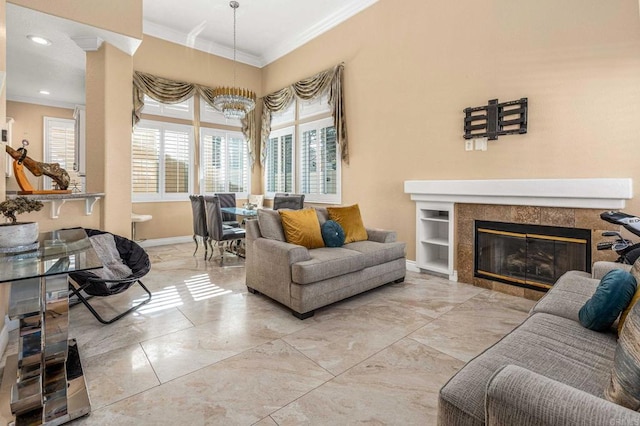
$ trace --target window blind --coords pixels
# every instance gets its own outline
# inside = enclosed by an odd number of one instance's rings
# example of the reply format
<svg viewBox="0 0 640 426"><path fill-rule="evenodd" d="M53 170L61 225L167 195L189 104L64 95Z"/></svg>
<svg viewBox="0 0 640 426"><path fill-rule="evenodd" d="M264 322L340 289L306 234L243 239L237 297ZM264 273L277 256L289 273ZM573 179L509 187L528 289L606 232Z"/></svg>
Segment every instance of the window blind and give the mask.
<svg viewBox="0 0 640 426"><path fill-rule="evenodd" d="M75 153L76 149L75 134L75 120L58 118L44 117L44 124L45 132L44 151L45 149L44 161L48 163L59 163L60 167L69 171L75 169ZM52 180L46 176L44 183L44 189L52 189Z"/></svg>
<svg viewBox="0 0 640 426"><path fill-rule="evenodd" d="M250 190L250 173L248 149L244 138L240 132L225 132L213 129L203 128L201 132L201 152L203 176L203 187L205 193L225 192L244 193L248 194Z"/></svg>

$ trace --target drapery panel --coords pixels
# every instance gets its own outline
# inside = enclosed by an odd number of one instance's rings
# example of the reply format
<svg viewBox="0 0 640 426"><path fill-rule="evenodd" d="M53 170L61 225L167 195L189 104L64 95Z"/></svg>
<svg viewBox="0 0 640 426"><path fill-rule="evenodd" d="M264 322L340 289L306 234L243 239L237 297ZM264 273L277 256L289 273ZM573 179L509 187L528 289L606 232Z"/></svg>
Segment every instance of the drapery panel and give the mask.
<svg viewBox="0 0 640 426"><path fill-rule="evenodd" d="M210 105L213 107L213 89L209 87L195 84L172 80L145 73L134 71L133 80L133 107L132 122L134 127L140 120L141 116L141 112L144 106L144 94L159 102L170 104L180 103L190 98L197 93ZM242 132L246 140L250 159L250 165L252 170L255 162L255 144L256 140L255 133L255 112L252 111L241 120L242 128ZM199 117L194 117L194 125L199 128Z"/></svg>
<svg viewBox="0 0 640 426"><path fill-rule="evenodd" d="M264 167L267 156L267 142L271 129L271 117L272 113L281 111L286 109L296 97L303 100L309 100L322 95L327 89L329 93L329 102L336 131L338 144L341 148L341 156L343 161L348 164L349 158L346 124L343 97L343 78L344 64L342 63L332 68L321 72L311 77L304 79L270 94L263 98L263 104L261 134L261 163Z"/></svg>

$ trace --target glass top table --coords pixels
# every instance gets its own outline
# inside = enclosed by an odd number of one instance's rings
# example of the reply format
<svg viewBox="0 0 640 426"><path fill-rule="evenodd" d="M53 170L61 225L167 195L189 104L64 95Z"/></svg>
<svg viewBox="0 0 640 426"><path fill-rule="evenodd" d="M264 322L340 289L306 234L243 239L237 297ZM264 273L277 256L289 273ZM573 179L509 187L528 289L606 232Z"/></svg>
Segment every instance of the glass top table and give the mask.
<svg viewBox="0 0 640 426"><path fill-rule="evenodd" d="M239 216L243 216L248 217L257 216L257 209L247 209L236 207L222 207L221 210L223 213L227 213L232 214Z"/></svg>
<svg viewBox="0 0 640 426"><path fill-rule="evenodd" d="M16 253L0 253L0 283L11 283L8 318L19 321L18 354L8 355L0 389L0 418L6 420L8 424L23 425L59 425L90 413L91 407L76 340L68 337L68 312L69 306L68 273L101 268L102 264L84 230L79 228L42 233L32 250Z"/></svg>
<svg viewBox="0 0 640 426"><path fill-rule="evenodd" d="M89 239L83 229L67 229L40 234L36 249L17 253L0 253L0 283L13 282L26 279L43 277L80 271L101 268L102 263L93 249Z"/></svg>

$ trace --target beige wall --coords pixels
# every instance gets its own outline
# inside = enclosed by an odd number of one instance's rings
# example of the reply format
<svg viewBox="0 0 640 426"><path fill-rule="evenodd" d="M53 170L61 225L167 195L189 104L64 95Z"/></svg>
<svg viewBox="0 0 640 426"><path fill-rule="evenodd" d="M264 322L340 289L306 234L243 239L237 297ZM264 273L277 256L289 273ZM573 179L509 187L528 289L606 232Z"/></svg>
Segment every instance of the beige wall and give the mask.
<svg viewBox="0 0 640 426"><path fill-rule="evenodd" d="M38 161L43 161L43 125L44 117L49 117L73 119L73 110L26 103L7 101L7 116L12 117L15 121L12 128L12 147L18 148L23 138L29 140L28 152L29 156ZM85 215L85 205L83 200L66 202L60 209L60 217L56 219L50 219L51 209L51 203L45 203L45 207L39 212L28 213L20 215L20 220L31 221L37 221L42 232L64 228L80 226L91 228L100 228L99 208L101 201L96 204L94 213L89 216ZM25 169L25 174L35 189L43 189L43 177L37 178ZM20 189L13 175L5 180L7 190L16 191Z"/></svg>
<svg viewBox="0 0 640 426"><path fill-rule="evenodd" d="M152 37L145 36L141 45L135 54L133 60L133 66L134 70L148 73L167 78L214 87L233 84L233 61ZM140 214L151 214L154 218L148 222L137 224L137 237L148 239L192 235L192 215L189 200L183 202L169 202L133 203L133 211ZM261 87L261 70L255 67L238 63L236 81L238 85L259 92ZM260 167L255 165L252 177L252 187L254 193L261 193L260 184Z"/></svg>
<svg viewBox="0 0 640 426"><path fill-rule="evenodd" d="M105 42L97 52L87 52L86 87L86 115L87 119L86 146L86 172L87 192L102 192L106 194L100 205L100 228L119 235L128 236L130 232L131 208L131 113L133 104L132 97L132 57Z"/></svg>
<svg viewBox="0 0 640 426"><path fill-rule="evenodd" d="M632 177L636 181L634 198L625 210L639 215L640 168L635 154L640 140L636 125L640 112L640 29L637 0L619 0L612 3L593 0L514 2L509 0L449 2L429 0L408 0L401 5L391 0L381 0L363 12L263 69L263 93L268 93L339 62L345 61L345 99L351 161L343 170L343 204L359 203L367 225L398 229L399 239L407 242L409 259L415 259L415 205L403 191L403 181L414 179L462 179ZM508 102L523 97L529 98L529 132L525 135L502 136L496 141L490 141L487 152L464 152L463 108L485 105L490 98Z"/></svg>
<svg viewBox="0 0 640 426"><path fill-rule="evenodd" d="M12 126L12 137L11 146L16 149L22 146L21 141L26 139L29 143L27 150L29 156L37 161L44 161L43 145L44 129L44 117L60 118L67 119L73 119L73 110L64 108L60 108L13 101L7 101L7 116L12 117L15 121ZM44 189L44 176L38 177L35 176L25 169L25 174L34 189ZM10 191L18 191L20 189L13 173L10 178L6 179L6 189Z"/></svg>
<svg viewBox="0 0 640 426"><path fill-rule="evenodd" d="M67 19L90 25L139 39L142 39L142 0L54 0L10 0L11 3Z"/></svg>

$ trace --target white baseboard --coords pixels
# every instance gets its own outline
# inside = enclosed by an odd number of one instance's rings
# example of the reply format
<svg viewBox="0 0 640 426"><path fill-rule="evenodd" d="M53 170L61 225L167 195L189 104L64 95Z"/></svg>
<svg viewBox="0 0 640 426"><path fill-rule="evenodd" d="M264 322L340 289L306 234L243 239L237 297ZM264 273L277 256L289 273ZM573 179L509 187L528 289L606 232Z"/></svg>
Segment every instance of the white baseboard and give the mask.
<svg viewBox="0 0 640 426"><path fill-rule="evenodd" d="M139 241L138 244L143 247L150 247L166 245L185 243L192 242L193 244L193 236L180 236L178 237L172 237Z"/></svg>
<svg viewBox="0 0 640 426"><path fill-rule="evenodd" d="M411 272L415 272L420 273L421 271L417 266L415 261L410 260L406 260L406 269Z"/></svg>

